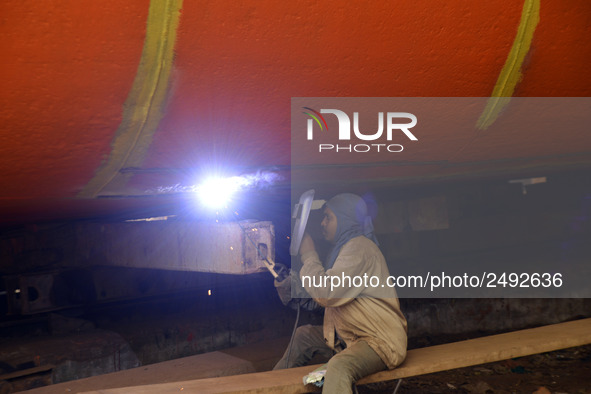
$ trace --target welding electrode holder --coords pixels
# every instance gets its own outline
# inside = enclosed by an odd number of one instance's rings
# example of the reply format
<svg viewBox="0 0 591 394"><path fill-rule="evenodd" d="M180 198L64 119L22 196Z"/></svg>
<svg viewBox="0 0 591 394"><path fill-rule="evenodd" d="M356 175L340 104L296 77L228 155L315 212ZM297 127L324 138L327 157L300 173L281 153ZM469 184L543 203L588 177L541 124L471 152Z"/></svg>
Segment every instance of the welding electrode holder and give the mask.
<svg viewBox="0 0 591 394"><path fill-rule="evenodd" d="M265 266L275 279L281 281L289 275L289 271L287 267L281 263L277 263L270 259L269 260L267 246L264 244L258 244L257 249L258 256L262 261Z"/></svg>
<svg viewBox="0 0 591 394"><path fill-rule="evenodd" d="M265 264L273 276L277 281L282 281L289 276L289 269L283 264L274 262L267 259L264 260Z"/></svg>

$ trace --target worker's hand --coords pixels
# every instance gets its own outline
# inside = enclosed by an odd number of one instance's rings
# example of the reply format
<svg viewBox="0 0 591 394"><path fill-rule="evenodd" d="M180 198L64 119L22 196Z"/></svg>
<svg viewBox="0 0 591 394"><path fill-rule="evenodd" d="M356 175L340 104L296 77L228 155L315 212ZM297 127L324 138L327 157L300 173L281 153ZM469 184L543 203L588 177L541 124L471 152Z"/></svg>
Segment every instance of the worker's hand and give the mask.
<svg viewBox="0 0 591 394"><path fill-rule="evenodd" d="M304 233L304 235L302 239L299 253L302 255L306 253L311 251L315 251L315 245L313 240L308 233Z"/></svg>
<svg viewBox="0 0 591 394"><path fill-rule="evenodd" d="M274 282L274 285L276 289L280 299L282 303L286 306L292 301L291 293L291 286L292 278L288 275L287 277L282 279L276 278Z"/></svg>

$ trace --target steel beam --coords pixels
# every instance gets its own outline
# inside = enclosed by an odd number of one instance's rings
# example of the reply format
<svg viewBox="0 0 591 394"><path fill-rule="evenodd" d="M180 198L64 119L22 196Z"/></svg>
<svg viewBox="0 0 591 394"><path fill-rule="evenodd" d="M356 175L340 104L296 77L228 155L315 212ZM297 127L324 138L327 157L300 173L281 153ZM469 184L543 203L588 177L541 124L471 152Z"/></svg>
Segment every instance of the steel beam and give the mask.
<svg viewBox="0 0 591 394"><path fill-rule="evenodd" d="M205 272L229 274L249 274L259 272L266 269L261 256L256 249L265 250L269 259L274 259L275 251L274 244L275 239L274 228L271 222L247 221L223 223L168 221L132 222L105 224L91 223L78 224L76 230L76 255L81 259L81 265L100 265Z"/></svg>

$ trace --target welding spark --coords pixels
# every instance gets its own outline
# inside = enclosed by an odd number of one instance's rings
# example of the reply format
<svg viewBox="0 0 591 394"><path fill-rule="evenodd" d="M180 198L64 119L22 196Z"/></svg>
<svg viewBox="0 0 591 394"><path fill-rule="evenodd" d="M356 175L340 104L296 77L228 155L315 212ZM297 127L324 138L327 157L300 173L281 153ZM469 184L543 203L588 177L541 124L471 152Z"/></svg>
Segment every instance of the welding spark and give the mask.
<svg viewBox="0 0 591 394"><path fill-rule="evenodd" d="M231 202L234 195L242 190L251 189L265 189L284 179L281 175L271 172L257 172L257 173L226 177L213 176L196 185L185 185L178 184L171 186L159 186L154 189L147 190L146 193L151 194L195 193L203 204L208 207L216 209L225 208Z"/></svg>
<svg viewBox="0 0 591 394"><path fill-rule="evenodd" d="M236 177L223 178L213 177L209 178L203 183L197 187L196 191L202 203L207 206L213 208L220 208L226 206L231 200L235 193L242 189L247 185L247 181L243 177L234 176Z"/></svg>

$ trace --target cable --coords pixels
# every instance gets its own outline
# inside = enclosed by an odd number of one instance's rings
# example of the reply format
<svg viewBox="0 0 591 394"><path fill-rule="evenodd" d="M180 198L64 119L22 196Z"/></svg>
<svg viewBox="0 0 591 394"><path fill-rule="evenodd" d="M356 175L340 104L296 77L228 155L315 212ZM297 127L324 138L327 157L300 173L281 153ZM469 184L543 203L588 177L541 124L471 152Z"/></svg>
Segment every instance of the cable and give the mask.
<svg viewBox="0 0 591 394"><path fill-rule="evenodd" d="M288 347L286 360L285 363L285 369L289 368L289 361L291 354L292 346L299 321L301 306L300 308L300 304L298 301L297 307L297 311L296 318L294 326L290 340Z"/></svg>

